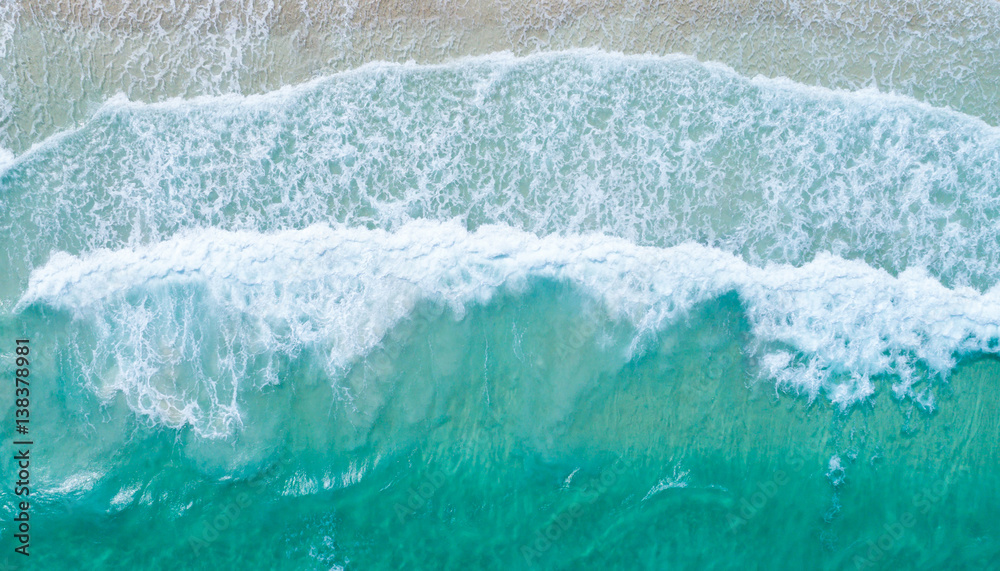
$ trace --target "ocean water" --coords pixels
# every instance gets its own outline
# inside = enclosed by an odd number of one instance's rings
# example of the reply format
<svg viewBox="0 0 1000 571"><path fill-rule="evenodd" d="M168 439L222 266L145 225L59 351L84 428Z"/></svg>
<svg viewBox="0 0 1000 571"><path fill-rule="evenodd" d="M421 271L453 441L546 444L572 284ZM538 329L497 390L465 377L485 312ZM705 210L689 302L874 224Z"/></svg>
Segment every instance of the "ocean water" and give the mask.
<svg viewBox="0 0 1000 571"><path fill-rule="evenodd" d="M76 5L44 1L0 3L0 375L5 378L1 569L1000 569L1000 114L1000 14L994 2L698 3L384 4L301 4L112 2ZM31 556L15 553L18 514L15 378L23 375L15 339L30 339Z"/></svg>

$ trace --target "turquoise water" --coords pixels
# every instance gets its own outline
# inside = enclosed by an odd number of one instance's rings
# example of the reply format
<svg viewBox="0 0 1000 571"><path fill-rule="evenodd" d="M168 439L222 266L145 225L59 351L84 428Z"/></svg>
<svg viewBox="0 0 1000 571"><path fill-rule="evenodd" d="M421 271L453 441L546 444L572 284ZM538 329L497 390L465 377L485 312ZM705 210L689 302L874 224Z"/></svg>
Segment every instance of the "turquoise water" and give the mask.
<svg viewBox="0 0 1000 571"><path fill-rule="evenodd" d="M54 380L39 398L42 477L61 487L46 490L36 517L47 524L35 535L37 568L261 568L292 569L434 567L537 568L704 566L710 568L989 568L997 556L995 508L997 361L979 358L961 365L933 415L893 400L884 392L845 415L779 392L763 382L747 387L751 364L743 352L749 328L738 300L730 295L697 307L683 323L658 337L654 349L619 368L607 366L597 332L581 316L596 318L601 334L614 336L622 325L600 319L587 297L564 285L541 281L522 294L501 296L456 320L446 309L427 307L426 320L400 324L378 354L352 371L338 392L301 358L290 361L280 383L240 401L245 420L236 437L217 440L200 439L191 429L169 430L137 419L119 397L106 404L54 367L36 373ZM36 350L56 353L71 341L52 334L36 336ZM41 324L58 316L32 315L25 319L33 330L54 330ZM908 513L914 518L898 539L888 531ZM544 366L532 364L562 351L564 358ZM838 457L843 470L830 470L832 456Z"/></svg>
<svg viewBox="0 0 1000 571"><path fill-rule="evenodd" d="M15 338L31 339L32 535L30 559L13 553L13 456L4 452L3 562L25 569L1000 569L998 450L1000 307L1000 131L985 117L878 90L844 91L761 77L686 56L634 56L589 49L520 55L496 54L433 65L377 63L266 93L217 95L150 103L110 96L81 122L0 163L0 264L0 372L15 377ZM14 398L3 401L5 447L13 452Z"/></svg>

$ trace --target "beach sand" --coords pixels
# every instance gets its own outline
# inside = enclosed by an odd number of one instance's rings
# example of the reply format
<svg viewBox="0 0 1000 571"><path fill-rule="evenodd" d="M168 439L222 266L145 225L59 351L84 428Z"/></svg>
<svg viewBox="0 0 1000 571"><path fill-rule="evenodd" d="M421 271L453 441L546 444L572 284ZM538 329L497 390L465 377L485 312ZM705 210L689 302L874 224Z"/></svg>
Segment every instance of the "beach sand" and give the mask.
<svg viewBox="0 0 1000 571"><path fill-rule="evenodd" d="M15 4L0 16L0 54L0 144L17 154L49 135L76 125L118 92L137 102L228 93L259 93L377 61L436 63L468 55L505 51L521 54L586 46L622 53L688 53L704 61L721 61L744 75L785 76L799 83L847 89L870 87L907 94L935 105L949 106L997 124L1000 95L996 73L1000 51L1000 9L991 2L703 2L563 2L519 3L488 1L444 2L361 1L326 6L314 1L271 5L252 2L178 2L170 10L161 2L67 2L42 0Z"/></svg>

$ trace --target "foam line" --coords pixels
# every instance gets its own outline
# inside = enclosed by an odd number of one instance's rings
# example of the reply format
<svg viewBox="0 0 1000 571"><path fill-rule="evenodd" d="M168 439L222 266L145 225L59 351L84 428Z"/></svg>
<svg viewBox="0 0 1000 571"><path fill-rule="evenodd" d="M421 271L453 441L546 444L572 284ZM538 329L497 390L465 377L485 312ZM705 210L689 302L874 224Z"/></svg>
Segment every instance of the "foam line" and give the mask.
<svg viewBox="0 0 1000 571"><path fill-rule="evenodd" d="M894 389L899 397L920 397L912 388L921 378L918 367L946 376L960 353L997 351L1000 337L1000 287L981 293L969 288L949 289L920 269L906 270L897 277L862 263L824 254L799 267L777 263L758 268L724 251L690 242L670 248L639 246L622 239L595 234L541 237L501 225L487 225L470 234L459 222L414 221L393 232L317 225L301 230L265 234L211 230L189 232L146 248L98 251L81 257L60 254L32 273L28 289L17 305L18 312L35 303L72 313L77 320L103 323L104 331L130 332L115 343L131 348L114 356L121 370L169 330L169 347L196 346L194 329L177 315L178 307L228 316L245 348L229 356L228 374L236 379L258 352L277 351L293 354L305 347L320 347L329 356L325 367L336 376L377 345L388 330L426 299L449 304L459 318L470 304L484 303L501 290L520 291L535 278L569 282L602 301L613 315L629 320L635 327L634 343L622 350L632 356L643 347L643 340L673 324L696 304L736 291L762 349L761 372L782 387L814 398L821 394L845 408L873 394L875 375L898 374ZM146 354L147 363L131 370L116 388L127 391L148 386L171 358ZM166 295L170 311L156 313L149 302ZM198 291L200 301L190 301L191 291Z"/></svg>

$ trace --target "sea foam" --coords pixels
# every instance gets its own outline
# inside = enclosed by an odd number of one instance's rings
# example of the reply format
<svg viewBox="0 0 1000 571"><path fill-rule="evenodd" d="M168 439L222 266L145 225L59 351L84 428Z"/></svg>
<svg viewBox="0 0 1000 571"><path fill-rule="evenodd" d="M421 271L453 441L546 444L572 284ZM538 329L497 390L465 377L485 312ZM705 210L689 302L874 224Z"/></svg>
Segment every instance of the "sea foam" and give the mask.
<svg viewBox="0 0 1000 571"><path fill-rule="evenodd" d="M393 232L321 225L275 233L231 232L214 229L188 232L145 248L97 251L80 257L60 253L31 274L30 285L15 310L38 305L67 312L94 337L79 350L86 380L106 399L121 390L135 410L174 427L189 423L206 435L226 435L239 420L238 391L280 381L275 362L309 351L325 356L323 365L333 383L423 301L448 305L459 320L471 305L485 303L502 290L517 295L539 279L569 283L602 302L609 313L632 324L632 341L619 348L626 361L644 352L649 337L674 325L696 305L736 291L752 329L761 375L784 389L848 407L873 395L878 375L891 375L894 395L933 406L928 388L915 388L929 376L946 377L962 353L997 353L1000 336L1000 287L981 293L968 287L947 288L922 269L911 268L895 276L861 262L823 253L804 265L770 264L759 268L719 249L693 243L663 248L636 245L623 239L596 234L541 237L503 225L486 225L470 233L460 222L413 221Z"/></svg>
<svg viewBox="0 0 1000 571"><path fill-rule="evenodd" d="M1000 278L1000 130L974 117L874 90L852 93L741 75L722 65L701 63L689 57L629 56L587 50L525 57L499 54L435 66L378 64L257 97L227 96L146 105L115 98L78 129L41 144L0 171L0 188L5 196L0 229L10 238L0 257L12 271L0 280L0 296L11 302L23 291L31 268L44 262L54 249L74 253L155 243L185 229L204 227L267 232L335 222L390 230L415 219L463 219L470 228L500 223L539 235L602 232L642 245L662 247L693 241L738 254L753 266L774 262L801 265L823 250L898 274L906 267L924 267L946 285L971 285L983 292Z"/></svg>

